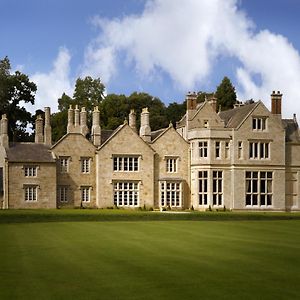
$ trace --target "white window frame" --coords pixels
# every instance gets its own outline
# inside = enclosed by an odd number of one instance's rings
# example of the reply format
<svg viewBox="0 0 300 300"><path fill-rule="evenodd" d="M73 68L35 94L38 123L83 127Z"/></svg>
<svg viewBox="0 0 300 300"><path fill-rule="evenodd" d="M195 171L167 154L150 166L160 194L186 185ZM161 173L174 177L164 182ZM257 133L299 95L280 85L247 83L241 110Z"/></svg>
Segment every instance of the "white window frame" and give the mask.
<svg viewBox="0 0 300 300"><path fill-rule="evenodd" d="M200 170L202 171L198 171L198 205L201 206L206 206L209 204L208 193L209 179L208 172L209 174L208 170Z"/></svg>
<svg viewBox="0 0 300 300"><path fill-rule="evenodd" d="M214 207L223 206L223 171L217 170L213 170L212 173L212 182L213 186L212 191L212 204Z"/></svg>
<svg viewBox="0 0 300 300"><path fill-rule="evenodd" d="M90 172L91 162L91 158L89 157L81 157L81 173L85 174L89 174Z"/></svg>
<svg viewBox="0 0 300 300"><path fill-rule="evenodd" d="M242 159L243 157L243 142L242 141L238 141L238 159Z"/></svg>
<svg viewBox="0 0 300 300"><path fill-rule="evenodd" d="M89 186L81 186L80 191L81 189L81 202L84 203L88 203L90 202L91 192L91 187Z"/></svg>
<svg viewBox="0 0 300 300"><path fill-rule="evenodd" d="M245 171L245 207L273 207L273 171Z"/></svg>
<svg viewBox="0 0 300 300"><path fill-rule="evenodd" d="M139 207L140 199L140 182L138 181L114 181L113 184L113 197L114 205L120 207Z"/></svg>
<svg viewBox="0 0 300 300"><path fill-rule="evenodd" d="M249 141L249 159L263 160L270 159L270 142L268 142L262 141L264 142L258 141Z"/></svg>
<svg viewBox="0 0 300 300"><path fill-rule="evenodd" d="M225 159L229 159L230 157L230 142L229 141L225 141Z"/></svg>
<svg viewBox="0 0 300 300"><path fill-rule="evenodd" d="M66 156L61 156L60 158L59 156L60 168L60 173L65 174L63 173L68 173L69 171L69 167L70 157Z"/></svg>
<svg viewBox="0 0 300 300"><path fill-rule="evenodd" d="M166 172L169 173L177 173L178 169L178 157L165 157L166 165Z"/></svg>
<svg viewBox="0 0 300 300"><path fill-rule="evenodd" d="M140 167L140 156L136 155L131 155L127 156L124 155L120 156L113 156L113 171L116 172L138 172Z"/></svg>
<svg viewBox="0 0 300 300"><path fill-rule="evenodd" d="M182 183L181 181L163 180L165 181L160 181L160 207L182 208Z"/></svg>
<svg viewBox="0 0 300 300"><path fill-rule="evenodd" d="M24 176L27 177L37 177L37 171L38 167L37 166L33 166L27 165L25 166L24 167Z"/></svg>
<svg viewBox="0 0 300 300"><path fill-rule="evenodd" d="M199 157L202 158L207 158L208 156L208 141L200 141L198 142L199 152Z"/></svg>
<svg viewBox="0 0 300 300"><path fill-rule="evenodd" d="M69 199L69 186L58 186L57 197L59 202L63 203L67 203Z"/></svg>
<svg viewBox="0 0 300 300"><path fill-rule="evenodd" d="M24 185L24 201L27 202L31 203L32 202L37 202L38 198L38 186L36 185Z"/></svg>
<svg viewBox="0 0 300 300"><path fill-rule="evenodd" d="M221 141L215 141L215 158L217 159L221 159Z"/></svg>
<svg viewBox="0 0 300 300"><path fill-rule="evenodd" d="M253 117L252 120L252 130L255 131L266 131L267 129L267 118L265 117Z"/></svg>

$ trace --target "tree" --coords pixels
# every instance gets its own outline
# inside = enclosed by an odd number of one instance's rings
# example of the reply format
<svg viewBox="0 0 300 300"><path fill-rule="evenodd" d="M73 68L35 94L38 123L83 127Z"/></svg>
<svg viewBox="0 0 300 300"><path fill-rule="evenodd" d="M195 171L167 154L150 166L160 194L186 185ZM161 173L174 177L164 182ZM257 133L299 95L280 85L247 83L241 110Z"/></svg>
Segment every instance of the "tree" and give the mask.
<svg viewBox="0 0 300 300"><path fill-rule="evenodd" d="M215 95L217 99L217 108L221 107L221 110L225 110L233 108L234 104L235 104L237 99L235 89L231 82L229 78L225 76L222 81L220 85L217 88Z"/></svg>
<svg viewBox="0 0 300 300"><path fill-rule="evenodd" d="M174 127L178 121L181 119L186 112L186 101L182 102L184 103L179 104L175 102L169 104L167 108L166 109L166 116L170 123L171 121Z"/></svg>
<svg viewBox="0 0 300 300"><path fill-rule="evenodd" d="M34 103L37 86L29 80L28 76L18 71L11 75L11 66L8 57L6 57L0 61L0 114L6 114L8 119L8 131L9 139L14 141L23 140L29 140L29 134L26 130L27 126L33 122L31 113L27 111L23 104L29 103L33 105Z"/></svg>

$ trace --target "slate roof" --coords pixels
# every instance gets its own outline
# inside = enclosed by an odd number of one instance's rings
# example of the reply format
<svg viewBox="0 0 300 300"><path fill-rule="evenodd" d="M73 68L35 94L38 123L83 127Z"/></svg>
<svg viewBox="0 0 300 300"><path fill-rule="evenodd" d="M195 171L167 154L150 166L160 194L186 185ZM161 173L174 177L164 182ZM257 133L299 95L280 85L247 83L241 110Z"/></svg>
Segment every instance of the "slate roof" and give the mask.
<svg viewBox="0 0 300 300"><path fill-rule="evenodd" d="M50 150L50 147L43 145L45 144L29 143L14 143L9 145L11 146L6 150L7 152L7 157L9 162L30 162L34 163L51 162L55 162L55 159L54 159Z"/></svg>
<svg viewBox="0 0 300 300"><path fill-rule="evenodd" d="M162 128L164 129L161 129L154 131L151 132L151 141L155 140L156 138L166 130L166 128Z"/></svg>
<svg viewBox="0 0 300 300"><path fill-rule="evenodd" d="M101 130L101 143L102 145L105 141L109 139L112 134L113 134L115 130Z"/></svg>
<svg viewBox="0 0 300 300"><path fill-rule="evenodd" d="M256 103L253 103L238 107L233 109L220 112L219 113L220 118L225 122L225 127L230 128L237 128L250 112L257 106L259 102L254 102Z"/></svg>
<svg viewBox="0 0 300 300"><path fill-rule="evenodd" d="M293 119L282 119L282 123L285 129L286 133L286 142L300 142L300 135L299 128L297 122Z"/></svg>

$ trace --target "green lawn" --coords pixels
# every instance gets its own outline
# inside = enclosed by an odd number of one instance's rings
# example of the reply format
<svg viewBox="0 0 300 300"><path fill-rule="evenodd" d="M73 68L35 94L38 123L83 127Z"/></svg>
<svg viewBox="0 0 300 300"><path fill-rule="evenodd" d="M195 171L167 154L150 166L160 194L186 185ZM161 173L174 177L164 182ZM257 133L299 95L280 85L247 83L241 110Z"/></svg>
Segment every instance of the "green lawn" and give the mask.
<svg viewBox="0 0 300 300"><path fill-rule="evenodd" d="M18 211L0 212L0 299L244 299L298 299L300 291L300 225L299 214L256 214L263 221L249 220L249 214L242 214L245 220L241 220L241 214L227 213L220 216L220 221L206 221L215 219L219 214L187 214L192 220L172 220L173 215L154 213L114 211L64 211ZM163 221L150 219L149 214L154 218L163 218ZM77 222L67 222L73 216ZM183 214L176 214L177 218L182 218ZM147 219L142 222L136 219ZM42 222L43 218L49 222ZM106 222L96 222L102 220Z"/></svg>

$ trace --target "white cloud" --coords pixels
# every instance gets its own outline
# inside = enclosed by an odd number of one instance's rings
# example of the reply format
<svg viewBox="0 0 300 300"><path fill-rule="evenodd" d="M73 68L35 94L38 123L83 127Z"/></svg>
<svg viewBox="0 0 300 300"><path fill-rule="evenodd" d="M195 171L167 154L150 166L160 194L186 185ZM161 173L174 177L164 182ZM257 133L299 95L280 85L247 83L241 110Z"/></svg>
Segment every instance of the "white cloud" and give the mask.
<svg viewBox="0 0 300 300"><path fill-rule="evenodd" d="M58 55L53 64L53 66L49 73L42 73L38 72L30 76L30 79L37 84L38 90L35 99L35 107L37 108L50 107L52 112L57 111L58 102L57 101L64 91L67 94L72 96L73 92L74 83L70 78L70 62L71 56L67 48L61 47L59 51ZM28 107L28 110L32 111L32 107Z"/></svg>
<svg viewBox="0 0 300 300"><path fill-rule="evenodd" d="M135 67L136 71L145 76L152 75L161 70L169 74L172 79L181 89L186 91L204 83L212 76L217 58L221 56L234 57L240 61L240 65L236 67L236 81L239 87L238 94L245 99L251 98L264 100L269 107L269 96L272 90L281 90L284 95L283 110L284 114L290 116L296 109L300 117L300 108L295 106L295 101L300 98L300 91L297 87L300 80L300 59L299 54L293 47L286 38L266 30L255 32L255 24L238 8L238 0L147 0L144 11L139 15L126 16L121 19L107 20L98 17L93 21L101 30L99 36L88 46L85 54L84 73L102 77L106 84L116 73L119 54L125 55L126 59ZM253 78L256 74L260 76L261 84L257 83Z"/></svg>

